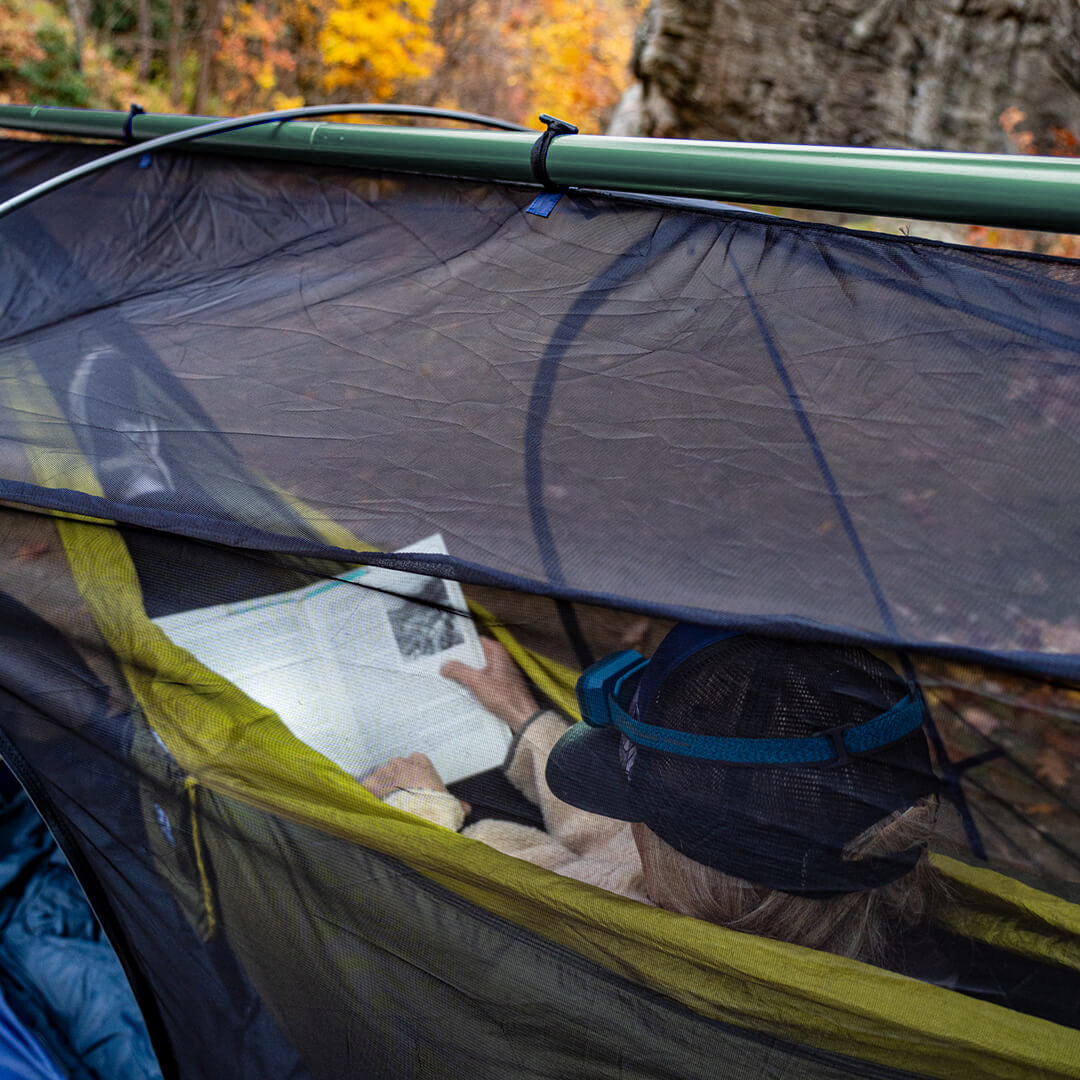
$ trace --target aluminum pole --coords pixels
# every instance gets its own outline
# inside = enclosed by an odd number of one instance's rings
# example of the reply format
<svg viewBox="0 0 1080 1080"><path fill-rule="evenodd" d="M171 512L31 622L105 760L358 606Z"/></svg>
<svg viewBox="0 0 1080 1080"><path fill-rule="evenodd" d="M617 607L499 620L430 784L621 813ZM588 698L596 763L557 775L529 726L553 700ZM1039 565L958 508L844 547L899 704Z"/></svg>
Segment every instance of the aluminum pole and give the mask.
<svg viewBox="0 0 1080 1080"><path fill-rule="evenodd" d="M561 136L549 146L547 169L555 183L579 188L673 195L908 218L1080 233L1080 160L1069 158L614 137L584 134ZM292 121L216 135L191 145L191 149L386 171L450 175L490 181L533 183L530 154L536 136L531 134ZM0 127L88 138L120 139L129 116L125 112L0 105ZM131 122L131 136L137 142L215 122L210 118L140 113Z"/></svg>

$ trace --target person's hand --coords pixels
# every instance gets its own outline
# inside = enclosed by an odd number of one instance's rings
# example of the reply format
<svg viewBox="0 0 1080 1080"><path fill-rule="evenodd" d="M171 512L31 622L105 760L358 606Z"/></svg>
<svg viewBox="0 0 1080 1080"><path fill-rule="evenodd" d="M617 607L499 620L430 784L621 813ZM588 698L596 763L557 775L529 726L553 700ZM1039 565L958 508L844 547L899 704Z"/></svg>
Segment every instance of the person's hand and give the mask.
<svg viewBox="0 0 1080 1080"><path fill-rule="evenodd" d="M417 752L406 758L397 757L389 760L361 780L361 784L380 800L396 790L407 789L447 792L446 787L430 759L424 754Z"/></svg>
<svg viewBox="0 0 1080 1080"><path fill-rule="evenodd" d="M447 662L441 669L442 675L459 683L469 690L481 705L508 724L512 732L516 733L538 710L539 706L529 689L520 669L502 644L488 638L480 638L487 665L480 670L456 661Z"/></svg>

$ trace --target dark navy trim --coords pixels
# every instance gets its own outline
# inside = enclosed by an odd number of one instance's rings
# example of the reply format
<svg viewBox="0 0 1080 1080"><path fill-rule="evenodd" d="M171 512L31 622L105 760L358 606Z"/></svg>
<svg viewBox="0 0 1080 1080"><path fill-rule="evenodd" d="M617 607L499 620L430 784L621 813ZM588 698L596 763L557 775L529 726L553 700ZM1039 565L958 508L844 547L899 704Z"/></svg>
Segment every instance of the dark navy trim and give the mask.
<svg viewBox="0 0 1080 1080"><path fill-rule="evenodd" d="M854 279L882 286L892 291L906 294L950 311L954 311L1037 342L1075 354L1080 352L1080 336L1052 329L1039 322L1007 314L1002 311L940 292L934 292L919 282L905 279L899 273L891 275L868 269L864 263L847 262L835 252L831 258L838 275L850 274ZM1076 363L1064 364L1059 360L1043 361L1059 373L1077 374ZM965 266L963 271L975 274L981 273L981 268ZM995 271L1014 268L994 267ZM973 249L981 253L987 249Z"/></svg>
<svg viewBox="0 0 1080 1080"><path fill-rule="evenodd" d="M889 633L898 634L891 611L847 507L798 392L759 307L734 257L729 253L728 258L741 287L769 356L829 493L836 512L870 590L882 621Z"/></svg>
<svg viewBox="0 0 1080 1080"><path fill-rule="evenodd" d="M583 670L595 662L595 657L589 645L572 604L565 600L560 599L555 602L560 622L571 646L579 665Z"/></svg>
<svg viewBox="0 0 1080 1080"><path fill-rule="evenodd" d="M958 773L964 773L970 769L1007 756L1005 749L998 744L980 753L974 754L955 762L954 767ZM1013 763L1011 757L1009 763Z"/></svg>

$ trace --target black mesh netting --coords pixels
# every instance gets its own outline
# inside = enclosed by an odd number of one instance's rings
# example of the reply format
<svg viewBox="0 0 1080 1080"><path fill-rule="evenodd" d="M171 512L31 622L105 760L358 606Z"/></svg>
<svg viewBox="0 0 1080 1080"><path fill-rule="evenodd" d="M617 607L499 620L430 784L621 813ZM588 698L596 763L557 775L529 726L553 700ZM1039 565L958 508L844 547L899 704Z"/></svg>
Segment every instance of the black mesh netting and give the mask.
<svg viewBox="0 0 1080 1080"><path fill-rule="evenodd" d="M340 1077L689 1077L783 1075L847 1077L1075 1075L1080 865L1080 520L1080 275L1075 264L614 196L566 192L547 219L527 213L532 189L178 154L153 156L93 177L0 221L0 748L56 831L130 975L166 1076L335 1080ZM836 860L871 818L936 789L935 855L950 859L954 916L939 932L939 972L916 981L814 953L755 951L734 935L537 870L464 838L446 856L433 827L371 811L355 794L369 735L395 731L399 751L429 723L410 667L459 646L468 603L480 632L510 635L540 705L568 705L574 670L620 648L651 654L675 619L753 632L724 644L733 663L686 671L662 703L689 726L721 713L730 736L807 736L833 726L837 669L847 719L870 719L912 688L928 709L926 731L863 760L813 772L636 760L661 814L673 789L723 794L732 855L748 875L782 847L809 843ZM480 818L533 828L544 815L494 767L450 785ZM0 144L0 196L102 153L83 145ZM389 652L376 653L366 610L376 610Z"/></svg>
<svg viewBox="0 0 1080 1080"><path fill-rule="evenodd" d="M113 516L204 538L312 546L312 529L251 477L251 469L386 550L441 531L453 558L447 572L693 618L842 632L904 644L947 645L1061 671L1072 665L1048 657L1079 652L1074 596L1077 396L1076 267L1070 262L788 224L771 218L568 194L548 219L526 214L532 191L434 178L393 179L176 154L111 169L4 219L3 336L36 371L92 461ZM5 194L101 152L76 146L8 144L2 181ZM5 436L13 453L1 495L26 500L22 445L61 451L54 424L26 409ZM59 464L54 486L84 490Z"/></svg>

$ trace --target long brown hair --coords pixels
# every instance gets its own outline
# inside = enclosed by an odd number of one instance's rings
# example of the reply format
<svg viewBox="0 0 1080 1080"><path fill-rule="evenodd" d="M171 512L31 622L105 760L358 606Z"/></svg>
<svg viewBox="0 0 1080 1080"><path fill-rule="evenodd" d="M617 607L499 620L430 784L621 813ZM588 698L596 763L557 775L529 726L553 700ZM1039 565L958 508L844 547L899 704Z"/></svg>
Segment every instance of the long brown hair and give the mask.
<svg viewBox="0 0 1080 1080"><path fill-rule="evenodd" d="M925 923L945 892L945 883L923 852L913 869L897 880L873 890L820 899L795 895L759 886L693 861L676 850L642 824L633 825L650 898L659 906L737 930L826 951L887 967L900 934L907 928ZM937 800L930 799L877 823L846 846L844 856L852 859L909 849L914 844L925 845L932 833Z"/></svg>

